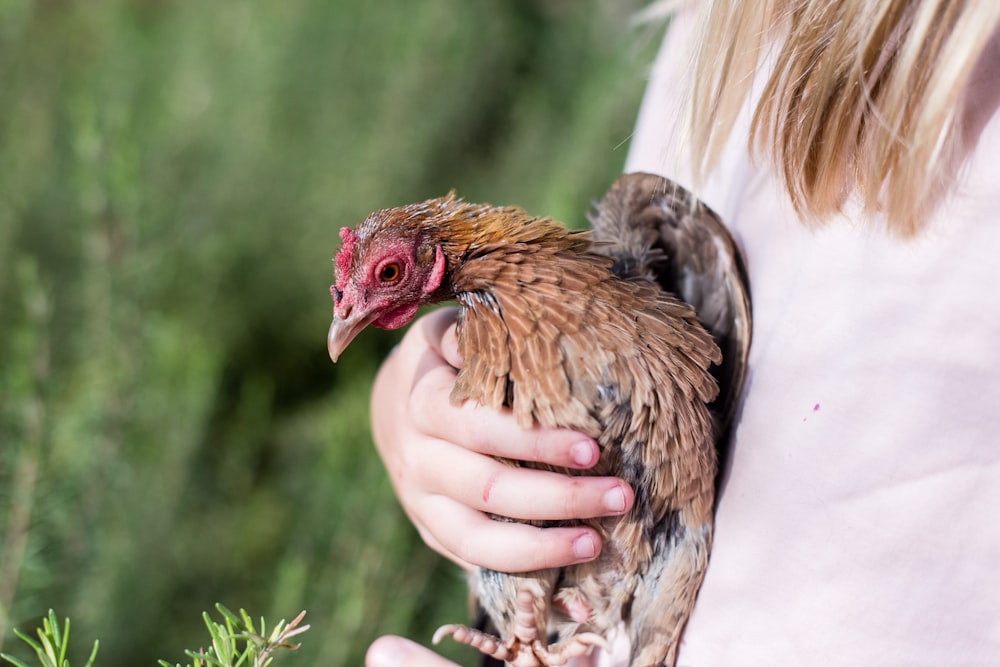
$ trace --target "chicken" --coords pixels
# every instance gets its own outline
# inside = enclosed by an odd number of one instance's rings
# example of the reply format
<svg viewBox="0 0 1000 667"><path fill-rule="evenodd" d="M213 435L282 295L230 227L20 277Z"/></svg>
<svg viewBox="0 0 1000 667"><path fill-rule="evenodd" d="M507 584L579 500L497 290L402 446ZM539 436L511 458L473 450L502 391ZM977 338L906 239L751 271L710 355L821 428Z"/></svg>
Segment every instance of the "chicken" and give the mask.
<svg viewBox="0 0 1000 667"><path fill-rule="evenodd" d="M584 472L519 462L568 474L618 475L633 487L636 501L626 516L583 520L601 534L605 547L593 562L514 575L482 569L473 574L472 589L497 631L497 635L455 624L439 628L435 641L446 635L515 666L558 665L606 643L623 626L631 646L631 665L673 665L682 630L691 611L709 559L717 462L716 439L726 429L741 379L749 337L749 308L735 245L712 214L665 179L637 173L620 178L592 218L597 244L588 232L572 232L550 219L533 217L519 208L470 203L448 196L370 214L355 230L341 229L342 246L335 259L334 316L327 342L333 361L367 324L392 330L412 320L420 305L452 300L460 302L458 342L463 361L451 397L457 404L469 399L494 408L510 408L521 426L563 427L586 433L601 445L599 464ZM662 289L654 279L660 277L707 308L720 340L740 358L728 364L692 306ZM670 255L688 243L692 229L701 234L693 267ZM710 407L719 393L712 365L729 381L722 402Z"/></svg>

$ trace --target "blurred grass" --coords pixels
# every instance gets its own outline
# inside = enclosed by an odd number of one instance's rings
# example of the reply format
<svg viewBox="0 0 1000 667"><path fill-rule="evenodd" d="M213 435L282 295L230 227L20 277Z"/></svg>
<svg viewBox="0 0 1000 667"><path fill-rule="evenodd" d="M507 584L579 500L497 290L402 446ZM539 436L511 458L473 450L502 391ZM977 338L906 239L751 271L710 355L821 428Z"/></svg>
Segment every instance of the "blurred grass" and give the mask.
<svg viewBox="0 0 1000 667"><path fill-rule="evenodd" d="M464 583L457 570L424 547L399 509L369 439L366 401L374 370L399 333L365 333L335 368L326 357L324 335L330 313L328 290L337 229L374 209L440 195L454 187L466 199L518 204L575 224L620 171L646 71L658 40L655 30L627 28L638 2L527 0L320 1L0 0L0 527L0 644L12 652L10 624L28 628L51 607L72 618L75 636L101 638L100 665L135 665L182 659L181 650L203 641L200 613L218 601L278 620L308 608L311 625L297 664L357 665L374 636L393 631L427 642L435 626L465 617Z"/></svg>

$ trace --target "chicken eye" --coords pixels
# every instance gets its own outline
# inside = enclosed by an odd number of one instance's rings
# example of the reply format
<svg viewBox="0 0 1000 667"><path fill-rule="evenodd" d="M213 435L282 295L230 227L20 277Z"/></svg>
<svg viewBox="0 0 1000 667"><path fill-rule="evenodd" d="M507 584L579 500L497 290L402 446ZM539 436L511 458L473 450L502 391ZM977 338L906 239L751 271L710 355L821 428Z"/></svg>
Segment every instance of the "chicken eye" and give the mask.
<svg viewBox="0 0 1000 667"><path fill-rule="evenodd" d="M394 282L401 277L401 268L399 264L395 262L384 264L379 271L379 279L383 282L389 283Z"/></svg>

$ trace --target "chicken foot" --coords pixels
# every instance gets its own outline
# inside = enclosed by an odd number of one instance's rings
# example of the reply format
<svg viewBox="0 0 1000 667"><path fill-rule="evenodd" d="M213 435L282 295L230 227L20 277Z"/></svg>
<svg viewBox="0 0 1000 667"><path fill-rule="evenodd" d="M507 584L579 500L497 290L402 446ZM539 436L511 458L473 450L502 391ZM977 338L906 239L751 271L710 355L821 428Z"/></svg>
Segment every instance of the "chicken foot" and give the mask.
<svg viewBox="0 0 1000 667"><path fill-rule="evenodd" d="M433 643L437 645L445 636L451 636L455 641L470 646L495 659L504 661L513 667L553 667L564 665L572 658L588 654L595 646L607 649L608 643L603 637L595 633L581 633L555 644L547 645L540 639L534 612L534 596L529 590L521 589L517 597L517 606L512 636L505 640L491 634L459 624L449 624L438 628L433 637Z"/></svg>

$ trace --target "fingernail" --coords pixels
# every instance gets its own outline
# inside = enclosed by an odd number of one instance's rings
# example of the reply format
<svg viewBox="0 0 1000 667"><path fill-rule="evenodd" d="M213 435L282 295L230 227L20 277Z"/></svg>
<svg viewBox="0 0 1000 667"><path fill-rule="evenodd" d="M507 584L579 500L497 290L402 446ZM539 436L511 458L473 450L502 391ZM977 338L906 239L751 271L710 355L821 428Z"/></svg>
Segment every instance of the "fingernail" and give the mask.
<svg viewBox="0 0 1000 667"><path fill-rule="evenodd" d="M575 464L582 468L589 468L595 461L595 448L591 441L582 441L571 446L570 451L571 458Z"/></svg>
<svg viewBox="0 0 1000 667"><path fill-rule="evenodd" d="M608 511L616 513L623 512L626 508L626 500L624 492L620 486L615 486L614 488L606 492L603 497L604 506Z"/></svg>
<svg viewBox="0 0 1000 667"><path fill-rule="evenodd" d="M588 533L576 538L572 544L572 548L574 556L581 560L589 560L593 558L597 555L598 551L597 545L595 541L594 536Z"/></svg>

